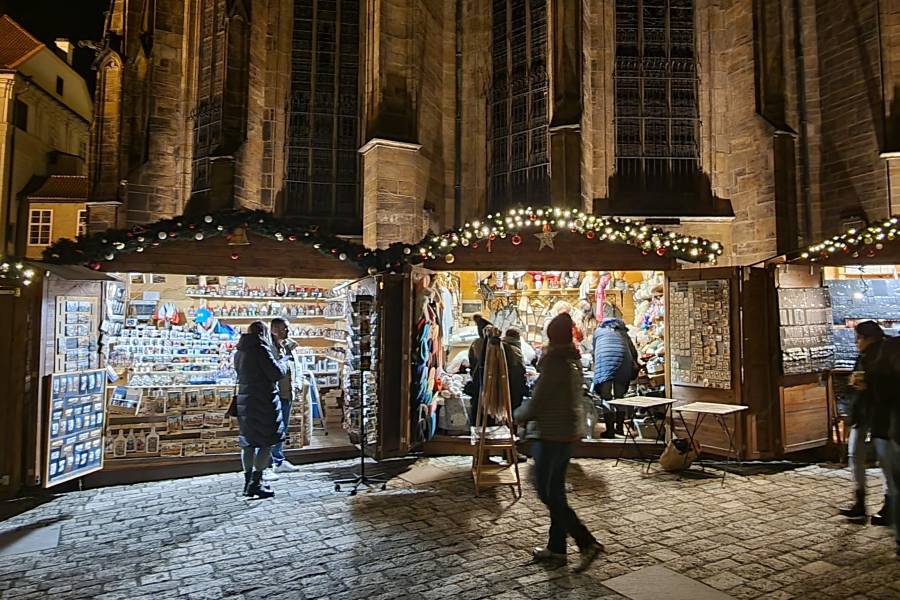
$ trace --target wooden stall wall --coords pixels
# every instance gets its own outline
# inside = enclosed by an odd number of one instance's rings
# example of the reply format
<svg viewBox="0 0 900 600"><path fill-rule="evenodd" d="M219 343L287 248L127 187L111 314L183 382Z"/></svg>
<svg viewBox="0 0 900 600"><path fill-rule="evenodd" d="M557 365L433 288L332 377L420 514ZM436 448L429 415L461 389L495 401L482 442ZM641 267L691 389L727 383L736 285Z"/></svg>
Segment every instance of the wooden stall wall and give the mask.
<svg viewBox="0 0 900 600"><path fill-rule="evenodd" d="M380 370L379 413L380 459L407 455L410 447L409 384L409 368L411 340L412 336L411 330L412 290L408 274L386 275L381 278L379 284Z"/></svg>
<svg viewBox="0 0 900 600"><path fill-rule="evenodd" d="M718 267L702 269L690 269L667 272L665 304L668 318L672 320L670 292L672 283L722 280L727 282L729 293L729 304L727 313L720 316L729 323L731 375L730 389L721 389L683 384L676 381L673 375L671 343L672 337L667 330L666 341L667 366L666 385L671 397L680 402L708 402L741 405L743 401L741 378L741 326L740 311L741 289L740 269L736 267ZM707 417L697 431L696 438L701 444L704 452L725 456L729 454L727 437L715 419ZM734 434L734 444L741 458L747 455L747 418L746 412L727 418ZM694 417L685 413L684 420L693 428ZM680 419L676 419L676 427L681 425Z"/></svg>
<svg viewBox="0 0 900 600"><path fill-rule="evenodd" d="M769 303L775 314L769 328L773 335L771 352L776 386L772 393L778 399L779 405L774 413L780 422L775 441L776 456L823 446L828 443L830 431L829 396L829 378L826 373L814 373L798 375L784 375L781 362L777 297L776 290L788 288L818 288L824 286L820 267L805 265L773 265L768 268L771 293Z"/></svg>
<svg viewBox="0 0 900 600"><path fill-rule="evenodd" d="M0 361L0 388L5 392L0 398L0 433L3 437L4 452L0 452L0 500L12 499L24 486L35 484L37 459L34 454L39 442L38 413L38 392L41 380L38 370L39 327L42 292L42 280L36 280L31 286L22 288L16 296L15 290L4 290L0 298L0 347L7 349Z"/></svg>

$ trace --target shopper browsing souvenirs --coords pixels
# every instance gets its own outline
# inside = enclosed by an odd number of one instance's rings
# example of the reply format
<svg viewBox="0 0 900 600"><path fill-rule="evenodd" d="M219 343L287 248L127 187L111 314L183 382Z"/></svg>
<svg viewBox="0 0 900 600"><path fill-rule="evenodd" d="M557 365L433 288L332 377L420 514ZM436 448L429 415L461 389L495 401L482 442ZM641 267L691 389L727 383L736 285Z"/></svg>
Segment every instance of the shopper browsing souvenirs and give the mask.
<svg viewBox="0 0 900 600"><path fill-rule="evenodd" d="M637 351L627 331L627 327L624 322L616 318L610 318L603 321L593 334L593 350L594 366L593 391L604 401L606 429L602 435L606 438L614 438L616 434L624 435L625 412L613 408L608 404L611 400L624 397L631 383L637 376L639 368Z"/></svg>
<svg viewBox="0 0 900 600"><path fill-rule="evenodd" d="M279 397L281 406L282 421L284 425L286 438L294 399L297 395L297 388L300 381L295 352L298 345L290 337L290 326L287 320L283 318L276 318L271 320L271 334L277 359L287 358L288 370L284 377L278 382ZM283 440L272 446L271 455L272 467L264 473L264 479L268 479L273 481L278 479L278 473L286 473L295 472L300 469L285 458L283 449L284 445Z"/></svg>
<svg viewBox="0 0 900 600"><path fill-rule="evenodd" d="M528 423L528 436L534 440L532 448L535 461L535 485L540 499L549 508L551 521L547 546L533 550L533 557L537 562L562 563L566 561L567 534L574 538L582 556L574 571L586 570L604 548L585 527L567 501L565 484L567 468L575 445L581 438L583 426L582 409L582 380L579 353L573 343L573 323L570 315L563 313L554 318L548 325L547 332L550 343L539 364L540 375L530 400L521 406L514 415L517 422Z"/></svg>
<svg viewBox="0 0 900 600"><path fill-rule="evenodd" d="M263 471L269 464L272 446L282 441L286 430L282 415L278 387L278 383L288 372L288 357L276 358L272 340L266 325L259 321L254 321L240 339L237 345L234 359L238 385L237 412L240 431L240 442L245 479L244 495L265 498L274 497L274 492L262 481Z"/></svg>

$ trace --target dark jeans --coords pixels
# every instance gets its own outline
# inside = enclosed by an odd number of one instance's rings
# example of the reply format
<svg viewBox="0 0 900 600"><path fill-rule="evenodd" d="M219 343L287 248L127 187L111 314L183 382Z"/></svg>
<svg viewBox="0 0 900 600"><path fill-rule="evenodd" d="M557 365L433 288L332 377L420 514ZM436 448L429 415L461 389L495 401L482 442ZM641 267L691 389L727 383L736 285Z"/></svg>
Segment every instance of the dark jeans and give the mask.
<svg viewBox="0 0 900 600"><path fill-rule="evenodd" d="M575 512L567 503L565 484L567 468L571 457L573 444L565 442L536 441L532 447L535 469L535 484L540 500L549 508L551 521L547 548L554 553L562 554L566 552L566 544L567 534L572 536L580 549L585 549L596 543L596 539L581 522Z"/></svg>
<svg viewBox="0 0 900 600"><path fill-rule="evenodd" d="M288 428L292 404L292 398L281 397L281 410L285 433L285 437L287 437ZM271 451L271 459L274 466L280 466L285 459L283 451L284 442L282 441L272 446Z"/></svg>
<svg viewBox="0 0 900 600"><path fill-rule="evenodd" d="M629 385L620 383L611 380L601 383L594 384L594 393L598 395L602 400L606 401L623 398L628 391ZM603 416L607 428L606 430L609 434L614 430L621 434L623 432L624 422L627 415L629 418L633 415L624 408L616 408L606 411Z"/></svg>

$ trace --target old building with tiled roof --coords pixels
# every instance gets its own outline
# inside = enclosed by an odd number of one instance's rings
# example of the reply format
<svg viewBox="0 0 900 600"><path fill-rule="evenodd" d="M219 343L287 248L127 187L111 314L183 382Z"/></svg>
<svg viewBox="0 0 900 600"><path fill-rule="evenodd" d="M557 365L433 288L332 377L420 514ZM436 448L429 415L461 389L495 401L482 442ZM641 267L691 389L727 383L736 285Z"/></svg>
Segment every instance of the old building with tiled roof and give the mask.
<svg viewBox="0 0 900 600"><path fill-rule="evenodd" d="M63 51L43 44L6 14L0 17L0 253L39 257L45 247L60 237L73 237L85 227L87 216L87 183L85 167L93 106L91 97L84 80L72 67ZM31 202L30 195L42 190L47 196L40 201Z"/></svg>

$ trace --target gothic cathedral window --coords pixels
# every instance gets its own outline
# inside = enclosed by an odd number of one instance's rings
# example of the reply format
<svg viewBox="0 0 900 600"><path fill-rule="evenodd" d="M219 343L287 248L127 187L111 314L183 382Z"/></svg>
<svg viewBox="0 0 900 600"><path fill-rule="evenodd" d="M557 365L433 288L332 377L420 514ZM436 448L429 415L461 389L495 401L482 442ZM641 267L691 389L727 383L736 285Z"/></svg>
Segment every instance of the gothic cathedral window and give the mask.
<svg viewBox="0 0 900 600"><path fill-rule="evenodd" d="M489 155L488 160L489 210L501 210L510 206L529 203L542 204L549 202L549 155L547 49L547 0L492 0L492 39L491 48L492 84L489 96Z"/></svg>
<svg viewBox="0 0 900 600"><path fill-rule="evenodd" d="M287 214L353 223L359 219L359 89L359 0L295 0L291 73L292 88L288 126L285 210Z"/></svg>
<svg viewBox="0 0 900 600"><path fill-rule="evenodd" d="M232 156L243 142L246 136L249 56L249 16L242 0L200 0L200 33L198 55L198 73L197 104L194 113L193 194L203 194L210 189L210 160L215 157Z"/></svg>
<svg viewBox="0 0 900 600"><path fill-rule="evenodd" d="M628 192L669 191L691 191L699 170L697 82L694 35L694 19L693 0L615 0L616 45L615 50L615 149L617 178L621 183L620 191Z"/></svg>

